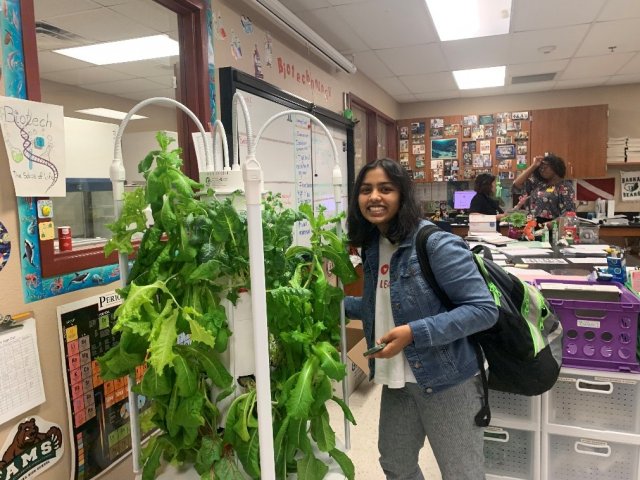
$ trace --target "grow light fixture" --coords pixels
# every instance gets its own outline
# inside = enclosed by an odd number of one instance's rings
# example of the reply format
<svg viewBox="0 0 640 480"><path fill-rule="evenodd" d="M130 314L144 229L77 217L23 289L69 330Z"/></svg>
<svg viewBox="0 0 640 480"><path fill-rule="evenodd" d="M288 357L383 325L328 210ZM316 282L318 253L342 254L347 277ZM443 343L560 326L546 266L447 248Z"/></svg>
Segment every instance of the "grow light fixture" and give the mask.
<svg viewBox="0 0 640 480"><path fill-rule="evenodd" d="M172 39L167 34L162 34L118 41L108 42L84 46L54 50L54 52L80 60L97 65L105 65L129 62L174 56L179 55L179 46L178 42Z"/></svg>
<svg viewBox="0 0 640 480"><path fill-rule="evenodd" d="M475 69L452 71L459 90L484 88L504 86L506 66L498 66L497 67L479 68Z"/></svg>
<svg viewBox="0 0 640 480"><path fill-rule="evenodd" d="M298 17L277 0L254 0L249 3L258 5L271 18L306 45L310 46L318 54L347 73L353 74L357 71L356 66L345 57L313 30Z"/></svg>
<svg viewBox="0 0 640 480"><path fill-rule="evenodd" d="M77 113L83 113L83 114L96 116L113 119L122 120L127 116L126 112L106 108L98 107L96 108L92 108L86 109L76 110ZM131 116L131 120L148 118L148 117L135 114Z"/></svg>
<svg viewBox="0 0 640 480"><path fill-rule="evenodd" d="M511 13L511 0L425 0L441 42L446 41L505 34L509 32Z"/></svg>

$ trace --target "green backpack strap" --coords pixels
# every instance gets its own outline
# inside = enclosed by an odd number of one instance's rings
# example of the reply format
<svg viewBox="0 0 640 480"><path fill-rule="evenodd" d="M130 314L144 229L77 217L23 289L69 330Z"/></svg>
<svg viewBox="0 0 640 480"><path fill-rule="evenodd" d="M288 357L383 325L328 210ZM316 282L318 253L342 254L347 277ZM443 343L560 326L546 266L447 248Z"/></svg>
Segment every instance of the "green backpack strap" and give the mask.
<svg viewBox="0 0 640 480"><path fill-rule="evenodd" d="M446 293L439 285L433 273L429 260L427 250L427 241L430 235L442 229L434 225L424 225L418 232L416 236L416 251L423 277L434 291L438 297L448 310L452 310L455 306ZM481 376L483 389L483 404L480 410L475 417L475 422L477 426L484 427L489 426L491 419L491 413L489 403L489 391L488 380L486 372L484 355L482 349L477 340L472 337L468 337L474 347L477 361Z"/></svg>

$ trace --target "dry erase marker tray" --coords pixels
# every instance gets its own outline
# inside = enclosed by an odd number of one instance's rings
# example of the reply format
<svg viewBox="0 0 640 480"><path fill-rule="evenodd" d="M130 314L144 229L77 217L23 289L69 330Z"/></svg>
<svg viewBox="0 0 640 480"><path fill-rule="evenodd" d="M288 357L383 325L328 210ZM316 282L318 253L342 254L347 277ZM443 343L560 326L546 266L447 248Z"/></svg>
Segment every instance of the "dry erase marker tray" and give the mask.
<svg viewBox="0 0 640 480"><path fill-rule="evenodd" d="M640 299L618 282L612 282L608 284L617 286L621 292L618 300L585 300L580 293L576 299L560 298L553 298L553 293L549 294L548 288L545 296L562 323L564 332L563 347L563 365L570 367L629 372L640 372L640 365L636 357L638 320L640 309ZM556 282L577 287L591 285L589 281L563 280ZM539 279L533 283L537 286L542 283L547 284L552 280Z"/></svg>

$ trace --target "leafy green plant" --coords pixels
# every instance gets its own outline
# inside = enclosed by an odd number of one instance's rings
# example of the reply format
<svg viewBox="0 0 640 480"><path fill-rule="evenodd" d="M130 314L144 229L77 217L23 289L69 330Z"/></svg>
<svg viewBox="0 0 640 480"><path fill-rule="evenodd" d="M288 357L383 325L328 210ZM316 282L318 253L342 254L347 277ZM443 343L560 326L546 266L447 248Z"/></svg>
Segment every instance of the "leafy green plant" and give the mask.
<svg viewBox="0 0 640 480"><path fill-rule="evenodd" d="M310 247L294 246L287 250L286 257L295 268L287 282L268 290L267 297L269 331L271 335L270 347L274 431L276 435L274 443L277 477L283 479L290 473L296 473L299 479L323 478L329 468L314 456L309 434L320 451L328 453L340 466L349 479L354 478L354 468L349 458L336 447L335 434L330 425L326 402L332 400L338 403L349 420L355 424L352 414L344 402L333 395L331 380L342 380L347 373L336 348L339 343L340 300L344 297L342 290L330 284L323 268L323 259L330 259L333 264L332 272L347 283L355 280L355 271L346 253L346 245L330 227L340 221L341 217L325 218L321 208L316 217L310 205L301 205L300 210L309 223L312 232ZM229 411L223 439L234 445L246 471L254 478L259 478L259 465L257 443L257 424L255 406L255 391L251 390L235 399ZM255 448L246 448L247 441Z"/></svg>
<svg viewBox="0 0 640 480"><path fill-rule="evenodd" d="M523 228L526 224L527 220L527 216L525 213L516 211L509 214L501 219L507 222L517 228Z"/></svg>
<svg viewBox="0 0 640 480"><path fill-rule="evenodd" d="M121 335L119 344L99 359L102 377L107 381L132 372L143 363L147 369L136 391L152 400L151 423L161 431L151 439L143 453L143 480L153 479L162 460L180 464L192 464L203 479L243 479L235 461L236 455L251 478L260 477L255 387L250 383L246 391L233 400L227 413L226 428L221 432L219 402L235 392L236 383L218 357L226 349L230 334L223 299L236 303L240 292L250 288L246 215L233 207L233 196L219 201L211 190L206 197L197 197L193 191L203 187L181 173L180 149L169 150L171 140L162 131L156 136L161 149L152 152L138 165L146 180L146 187L126 195L121 217L109 227L114 235L105 248L106 255L115 249L125 252L133 251L131 239L137 232L143 234L127 286L119 290L124 300L116 312L114 330ZM326 219L321 210L316 217L310 206L302 206L299 212L284 208L278 196L268 195L263 203L263 229L268 311L272 356L272 397L278 479L296 471L299 478L323 478L328 468L312 454L311 441L338 461L348 478L353 478L353 466L347 456L336 448L325 404L333 395L330 379L341 380L346 373L335 346L339 344L339 311L342 291L329 283L322 264L327 259L333 263L333 272L346 283L356 278L343 241L331 228L341 217ZM311 247L291 247L293 224L305 217L312 229ZM150 204L154 225L146 228L144 210ZM334 397L352 422L353 418L345 404ZM210 396L214 385L217 396Z"/></svg>

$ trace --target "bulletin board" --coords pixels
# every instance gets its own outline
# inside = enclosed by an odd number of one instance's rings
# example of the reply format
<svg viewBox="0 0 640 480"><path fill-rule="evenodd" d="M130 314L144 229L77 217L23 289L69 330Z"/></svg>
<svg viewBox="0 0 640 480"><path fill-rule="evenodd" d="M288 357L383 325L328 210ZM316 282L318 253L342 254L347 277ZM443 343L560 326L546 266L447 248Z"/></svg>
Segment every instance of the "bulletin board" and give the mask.
<svg viewBox="0 0 640 480"><path fill-rule="evenodd" d="M115 323L114 312L122 302L121 297L113 291L57 307L59 326L59 333L68 410L70 440L72 448L72 480L88 480L100 477L131 452L131 436L129 416L128 377L104 382L100 376L97 359L118 343L119 335L111 332ZM143 395L138 395L138 407L142 416L149 411L150 404ZM136 372L137 382L145 374L142 366Z"/></svg>
<svg viewBox="0 0 640 480"><path fill-rule="evenodd" d="M529 145L531 128L529 111L511 111L513 112L477 113L409 119L398 122L398 157L400 162L410 173L416 182L451 182L472 180L481 173L489 173L497 176L501 179L515 179L520 171L529 165L531 155Z"/></svg>

